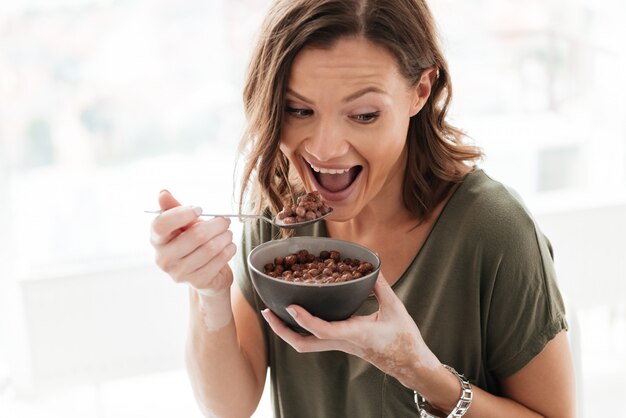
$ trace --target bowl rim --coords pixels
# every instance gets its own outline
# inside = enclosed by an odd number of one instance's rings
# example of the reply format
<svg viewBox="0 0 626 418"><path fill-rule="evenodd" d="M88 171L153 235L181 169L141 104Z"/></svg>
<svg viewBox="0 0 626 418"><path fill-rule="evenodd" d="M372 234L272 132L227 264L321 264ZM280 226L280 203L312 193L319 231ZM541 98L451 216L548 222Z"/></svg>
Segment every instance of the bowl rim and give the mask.
<svg viewBox="0 0 626 418"><path fill-rule="evenodd" d="M296 237L291 237L278 240L271 240L258 245L248 253L247 260L248 268L253 270L258 273L264 278L272 281L289 285L304 287L312 287L323 288L347 285L370 279L372 275L379 273L382 261L377 253L370 249L360 244L350 241L327 237L305 236L298 236ZM320 283L314 283L292 282L278 278L274 278L266 274L254 266L250 261L251 257L259 248L263 247L263 245L276 242L289 240L293 241L308 240L308 239L323 240L344 243L358 247L372 254L375 258L378 264L372 272L360 278L338 283L328 283L324 284Z"/></svg>

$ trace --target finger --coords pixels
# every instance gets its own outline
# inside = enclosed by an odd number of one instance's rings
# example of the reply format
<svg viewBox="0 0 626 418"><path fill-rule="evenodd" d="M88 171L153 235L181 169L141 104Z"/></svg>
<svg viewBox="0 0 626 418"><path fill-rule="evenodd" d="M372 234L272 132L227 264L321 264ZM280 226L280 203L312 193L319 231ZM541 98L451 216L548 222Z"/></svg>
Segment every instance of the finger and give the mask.
<svg viewBox="0 0 626 418"><path fill-rule="evenodd" d="M189 244L184 241L181 243L179 242L183 234L168 244L162 247L157 251L156 258L156 263L161 269L169 274L178 281L186 281L185 277L199 269L210 261L225 249L228 245L232 243L232 232L226 229L223 233L191 248ZM180 251L181 245L186 245L190 250Z"/></svg>
<svg viewBox="0 0 626 418"><path fill-rule="evenodd" d="M307 310L297 305L290 305L287 309L288 312L299 325L315 336L320 339L333 340L344 340L351 341L355 333L354 328L350 326L350 320L329 322L310 314Z"/></svg>
<svg viewBox="0 0 626 418"><path fill-rule="evenodd" d="M197 222L171 240L167 245L162 247L161 252L161 258L168 260L178 260L188 256L200 247L206 244L221 235L227 232L231 222L229 218L215 218L207 221L201 221ZM224 247L220 242L215 243L220 249ZM229 232L230 236L230 241L232 241L232 232ZM227 237L227 236L221 238L223 239Z"/></svg>
<svg viewBox="0 0 626 418"><path fill-rule="evenodd" d="M384 309L388 309L394 306L398 299L395 293L382 273L383 272L379 272L379 275L374 285L373 292L378 301L379 307L382 312Z"/></svg>
<svg viewBox="0 0 626 418"><path fill-rule="evenodd" d="M183 268L182 274L188 274L192 273L200 268L215 257L225 249L232 241L233 236L231 230L226 230L218 236L212 238L203 244L196 248L190 253L181 259L180 262L184 267Z"/></svg>
<svg viewBox="0 0 626 418"><path fill-rule="evenodd" d="M224 283L217 283L214 281L220 279L220 275L228 265L228 261L235 255L237 249L235 243L230 243L217 255L193 272L185 276L183 280L190 283L195 287L199 289L221 287ZM229 276L232 280L232 271ZM227 269L230 273L230 268Z"/></svg>
<svg viewBox="0 0 626 418"><path fill-rule="evenodd" d="M266 309L261 312L264 318L275 333L299 353L314 352L337 350L345 351L335 341L320 339L313 335L305 335L297 333L291 329L269 309Z"/></svg>
<svg viewBox="0 0 626 418"><path fill-rule="evenodd" d="M186 206L176 206L165 211L156 217L152 223L152 229L151 241L154 246L162 245L170 241L179 235L181 228L189 226L197 221L202 209L198 207Z"/></svg>
<svg viewBox="0 0 626 418"><path fill-rule="evenodd" d="M173 196L168 190L162 190L159 194L158 198L160 209L163 211L170 209L177 206L181 206L181 203L176 199Z"/></svg>
<svg viewBox="0 0 626 418"><path fill-rule="evenodd" d="M161 215L157 216L153 224L153 237L151 237L151 241L153 241L153 245L168 241L170 240L180 232L175 230L182 228L181 227L166 229L171 227L167 222L169 217L179 212L178 210L169 212L168 216L160 216L164 213L173 209L174 208L182 208L181 203L176 199L173 196L169 191L164 189L159 194L158 199L160 208L162 212ZM184 226L193 221L191 220L187 220L187 224L183 225ZM201 209L197 208L196 211L201 213Z"/></svg>

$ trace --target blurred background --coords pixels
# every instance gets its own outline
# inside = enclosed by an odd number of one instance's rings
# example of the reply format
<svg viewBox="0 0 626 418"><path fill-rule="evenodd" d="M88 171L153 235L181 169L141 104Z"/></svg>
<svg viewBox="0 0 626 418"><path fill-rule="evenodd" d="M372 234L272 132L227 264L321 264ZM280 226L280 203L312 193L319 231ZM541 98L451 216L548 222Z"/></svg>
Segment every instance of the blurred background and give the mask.
<svg viewBox="0 0 626 418"><path fill-rule="evenodd" d="M200 417L182 364L187 320L187 288L175 284L155 267L148 239L151 216L141 211L157 207L157 192L166 187L182 202L214 211L236 210L233 189L238 140L243 130L241 94L246 65L256 31L269 2L265 0L17 0L0 2L0 418ZM626 53L618 39L625 39L626 3L615 0L431 0L450 65L455 91L451 119L487 152L483 167L493 177L519 191L554 246L560 285L568 304L578 376L580 416L625 416L621 380L626 372ZM271 417L267 395L254 417Z"/></svg>

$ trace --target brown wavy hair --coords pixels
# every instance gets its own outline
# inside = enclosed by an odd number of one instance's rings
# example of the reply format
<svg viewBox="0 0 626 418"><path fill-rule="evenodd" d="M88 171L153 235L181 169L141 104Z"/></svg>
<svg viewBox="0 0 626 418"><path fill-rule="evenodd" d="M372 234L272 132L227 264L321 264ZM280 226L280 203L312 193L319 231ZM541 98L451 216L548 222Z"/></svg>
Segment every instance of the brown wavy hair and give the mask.
<svg viewBox="0 0 626 418"><path fill-rule="evenodd" d="M465 134L445 121L452 94L447 63L440 48L435 24L427 4L422 0L278 0L272 6L263 24L258 42L251 58L244 91L244 107L247 120L247 128L241 141L241 150L246 157L240 193L240 211L249 195L253 210L260 211L269 208L272 213L279 211L286 201L294 201L303 190L302 184L290 172L289 161L279 148L285 105L285 97L291 66L298 52L306 46L329 48L341 37L362 37L387 49L396 59L401 73L414 87L418 83L424 69L435 66L439 73L432 87L430 96L422 110L411 118L407 134L407 159L404 179L403 198L406 208L423 220L444 197L453 185L462 179L462 165L479 159L483 156L479 148L464 143Z"/></svg>

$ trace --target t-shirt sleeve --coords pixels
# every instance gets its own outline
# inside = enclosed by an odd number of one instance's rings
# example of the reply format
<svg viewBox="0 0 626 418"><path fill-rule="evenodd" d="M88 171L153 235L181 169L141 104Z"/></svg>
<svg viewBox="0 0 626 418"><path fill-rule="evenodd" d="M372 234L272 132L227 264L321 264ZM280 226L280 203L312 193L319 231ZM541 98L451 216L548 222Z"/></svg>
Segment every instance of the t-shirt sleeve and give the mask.
<svg viewBox="0 0 626 418"><path fill-rule="evenodd" d="M538 228L530 216L525 214L520 210L521 214L509 219L494 243L495 265L489 305L489 314L487 320L486 352L488 369L499 378L510 376L522 368L544 349L547 343L561 331L567 329L564 304L558 288L553 261L551 244Z"/></svg>

